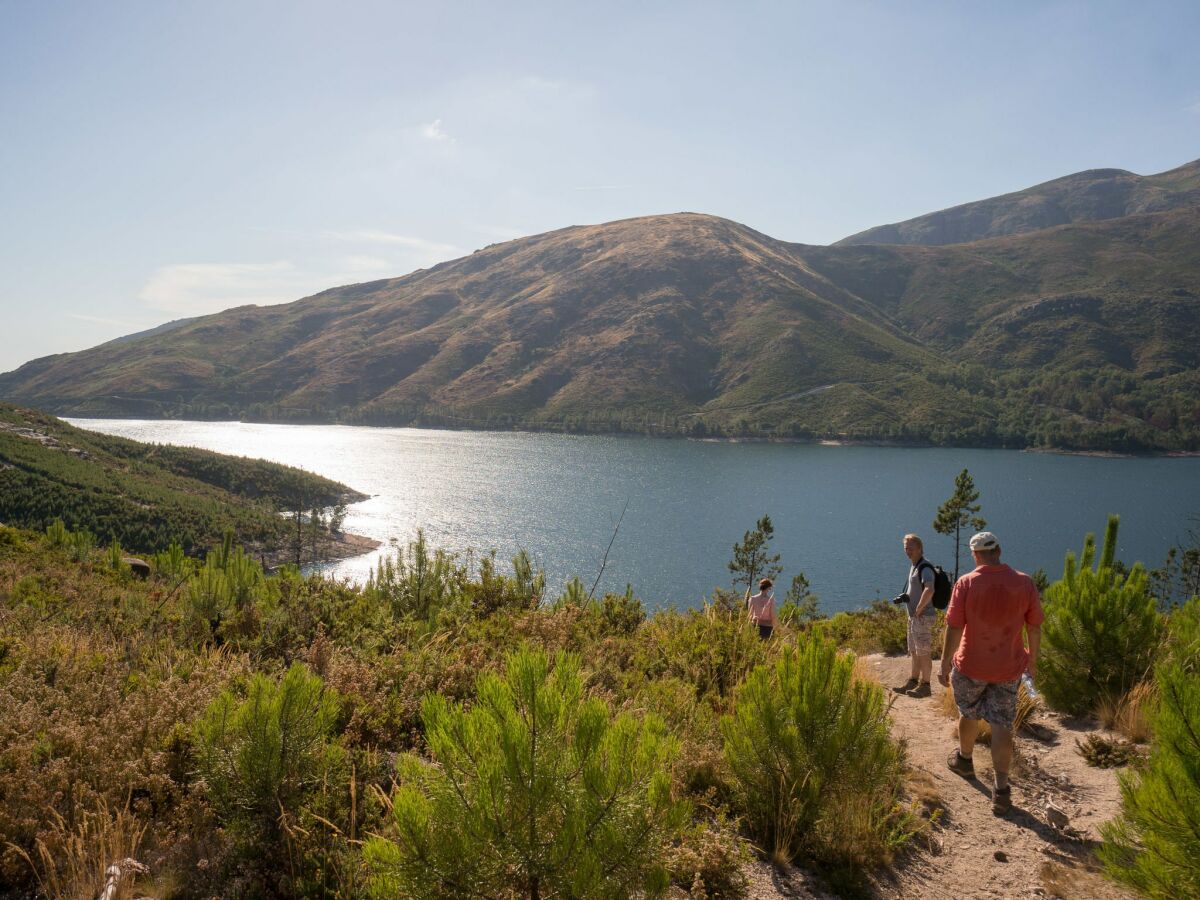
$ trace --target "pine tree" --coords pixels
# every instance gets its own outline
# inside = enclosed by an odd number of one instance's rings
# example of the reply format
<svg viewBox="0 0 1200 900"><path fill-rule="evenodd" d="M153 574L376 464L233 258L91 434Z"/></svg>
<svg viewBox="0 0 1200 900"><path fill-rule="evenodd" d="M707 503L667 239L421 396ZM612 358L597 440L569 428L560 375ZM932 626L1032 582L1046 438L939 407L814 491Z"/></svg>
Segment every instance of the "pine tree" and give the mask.
<svg viewBox="0 0 1200 900"><path fill-rule="evenodd" d="M1163 622L1150 591L1146 572L1139 562L1126 574L1115 558L1119 517L1110 515L1098 561L1094 534L1088 534L1077 565L1074 553L1067 553L1063 578L1049 587L1045 595L1046 618L1042 628L1042 647L1038 676L1048 703L1066 712L1081 714L1092 712L1101 699L1117 699L1150 674L1160 642Z"/></svg>
<svg viewBox="0 0 1200 900"><path fill-rule="evenodd" d="M1195 599L1172 615L1172 646L1155 674L1160 698L1152 719L1154 738L1149 761L1143 770L1121 774L1122 814L1101 828L1105 843L1098 853L1111 877L1152 898L1200 896L1200 757L1200 648L1200 599Z"/></svg>
<svg viewBox="0 0 1200 900"><path fill-rule="evenodd" d="M954 578L956 582L960 569L960 559L962 530L968 526L978 531L986 527L986 521L978 515L982 507L978 502L980 495L968 470L964 468L955 481L955 491L949 499L939 507L933 526L934 530L941 535L954 535L955 547L955 565Z"/></svg>
<svg viewBox="0 0 1200 900"><path fill-rule="evenodd" d="M745 533L742 542L733 544L733 558L728 564L728 569L734 575L733 582L734 587L744 584L749 589L753 589L758 579L765 577L774 578L782 571L779 554L769 555L769 543L773 536L774 530L769 515L764 515L756 524L754 529Z"/></svg>
<svg viewBox="0 0 1200 900"><path fill-rule="evenodd" d="M739 689L733 713L721 721L726 757L733 775L746 824L760 846L788 860L802 854L832 860L850 855L857 864L881 849L902 778L903 753L891 737L887 703L877 682L855 678L855 656L839 653L835 643L818 630L801 637L796 648L786 648L774 664L756 666Z"/></svg>
<svg viewBox="0 0 1200 900"><path fill-rule="evenodd" d="M544 652L520 649L509 658L506 678L489 673L479 677L476 703L467 709L433 693L424 700L423 716L432 765L411 754L399 759L399 786L390 799L392 830L389 837L371 837L365 847L372 896L430 898L477 896L564 897L656 896L668 886L660 861L663 846L677 834L688 818L688 806L671 798L669 766L679 747L656 716L611 715L603 700L584 697L577 658L560 653L552 671Z"/></svg>

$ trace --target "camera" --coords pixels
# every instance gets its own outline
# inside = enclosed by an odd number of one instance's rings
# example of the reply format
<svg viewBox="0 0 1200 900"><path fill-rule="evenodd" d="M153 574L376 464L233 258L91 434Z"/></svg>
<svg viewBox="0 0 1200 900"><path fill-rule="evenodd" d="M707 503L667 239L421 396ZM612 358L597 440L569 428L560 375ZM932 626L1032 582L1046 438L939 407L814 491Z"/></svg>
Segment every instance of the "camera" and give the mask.
<svg viewBox="0 0 1200 900"><path fill-rule="evenodd" d="M902 593L893 599L892 603L896 604L907 603L909 599L908 593Z"/></svg>

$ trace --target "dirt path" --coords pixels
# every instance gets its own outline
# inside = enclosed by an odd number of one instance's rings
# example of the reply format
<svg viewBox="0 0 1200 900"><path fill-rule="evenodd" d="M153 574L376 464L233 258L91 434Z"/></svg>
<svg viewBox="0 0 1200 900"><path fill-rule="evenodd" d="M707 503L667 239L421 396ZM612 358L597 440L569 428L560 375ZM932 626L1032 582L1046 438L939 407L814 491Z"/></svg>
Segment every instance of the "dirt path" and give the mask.
<svg viewBox="0 0 1200 900"><path fill-rule="evenodd" d="M1116 771L1090 768L1076 751L1076 740L1085 738L1091 729L1043 710L1035 716L1040 736L1018 735L1012 783L1014 810L1005 818L996 818L991 811L992 767L988 747L979 744L975 751L976 780L968 781L947 770L946 759L957 744L954 720L943 711L942 688L935 683L933 697L922 700L892 694L893 733L906 742L912 776L909 784L914 797L942 810L928 842L898 859L894 870L877 878L873 893L880 898L912 897L958 900L973 898L1060 897L1123 900L1132 896L1097 875L1092 857L1101 824L1117 815L1120 805ZM750 870L752 898L818 897L811 880L799 874L782 877L761 862ZM905 680L910 672L908 658L874 655L865 659L886 689ZM1047 822L1046 801L1051 801L1070 817L1066 833Z"/></svg>

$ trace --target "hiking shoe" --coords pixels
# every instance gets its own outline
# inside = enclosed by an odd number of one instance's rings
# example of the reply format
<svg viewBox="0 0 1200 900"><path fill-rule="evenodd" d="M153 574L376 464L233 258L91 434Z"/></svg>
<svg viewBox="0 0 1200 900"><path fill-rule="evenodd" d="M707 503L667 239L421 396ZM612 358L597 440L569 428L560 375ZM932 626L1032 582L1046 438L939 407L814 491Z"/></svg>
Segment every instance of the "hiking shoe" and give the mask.
<svg viewBox="0 0 1200 900"><path fill-rule="evenodd" d="M975 773L972 759L961 756L957 749L950 754L948 761L948 767L954 772L962 777L970 779L974 777Z"/></svg>
<svg viewBox="0 0 1200 900"><path fill-rule="evenodd" d="M995 816L1004 816L1012 809L1011 790L1010 785L1003 788L994 788L992 797L993 803L992 809Z"/></svg>
<svg viewBox="0 0 1200 900"><path fill-rule="evenodd" d="M916 687L906 692L908 696L919 699L930 697L932 693L930 683L927 681L921 683Z"/></svg>
<svg viewBox="0 0 1200 900"><path fill-rule="evenodd" d="M902 694L906 694L918 686L918 679L914 678L911 678L902 685L893 687L892 689L895 693Z"/></svg>

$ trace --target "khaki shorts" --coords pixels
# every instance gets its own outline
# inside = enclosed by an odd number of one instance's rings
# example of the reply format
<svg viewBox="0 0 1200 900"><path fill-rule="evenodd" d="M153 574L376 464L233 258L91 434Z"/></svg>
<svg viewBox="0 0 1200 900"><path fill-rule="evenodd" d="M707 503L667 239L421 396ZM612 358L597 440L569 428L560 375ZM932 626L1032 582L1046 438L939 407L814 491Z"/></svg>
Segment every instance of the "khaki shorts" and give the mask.
<svg viewBox="0 0 1200 900"><path fill-rule="evenodd" d="M909 616L907 631L907 647L910 655L927 655L931 654L932 636L932 630L935 616L922 615L917 617Z"/></svg>
<svg viewBox="0 0 1200 900"><path fill-rule="evenodd" d="M955 701L961 715L966 718L984 720L994 726L1011 729L1015 719L1019 681L997 682L979 681L964 675L955 666L950 674Z"/></svg>

